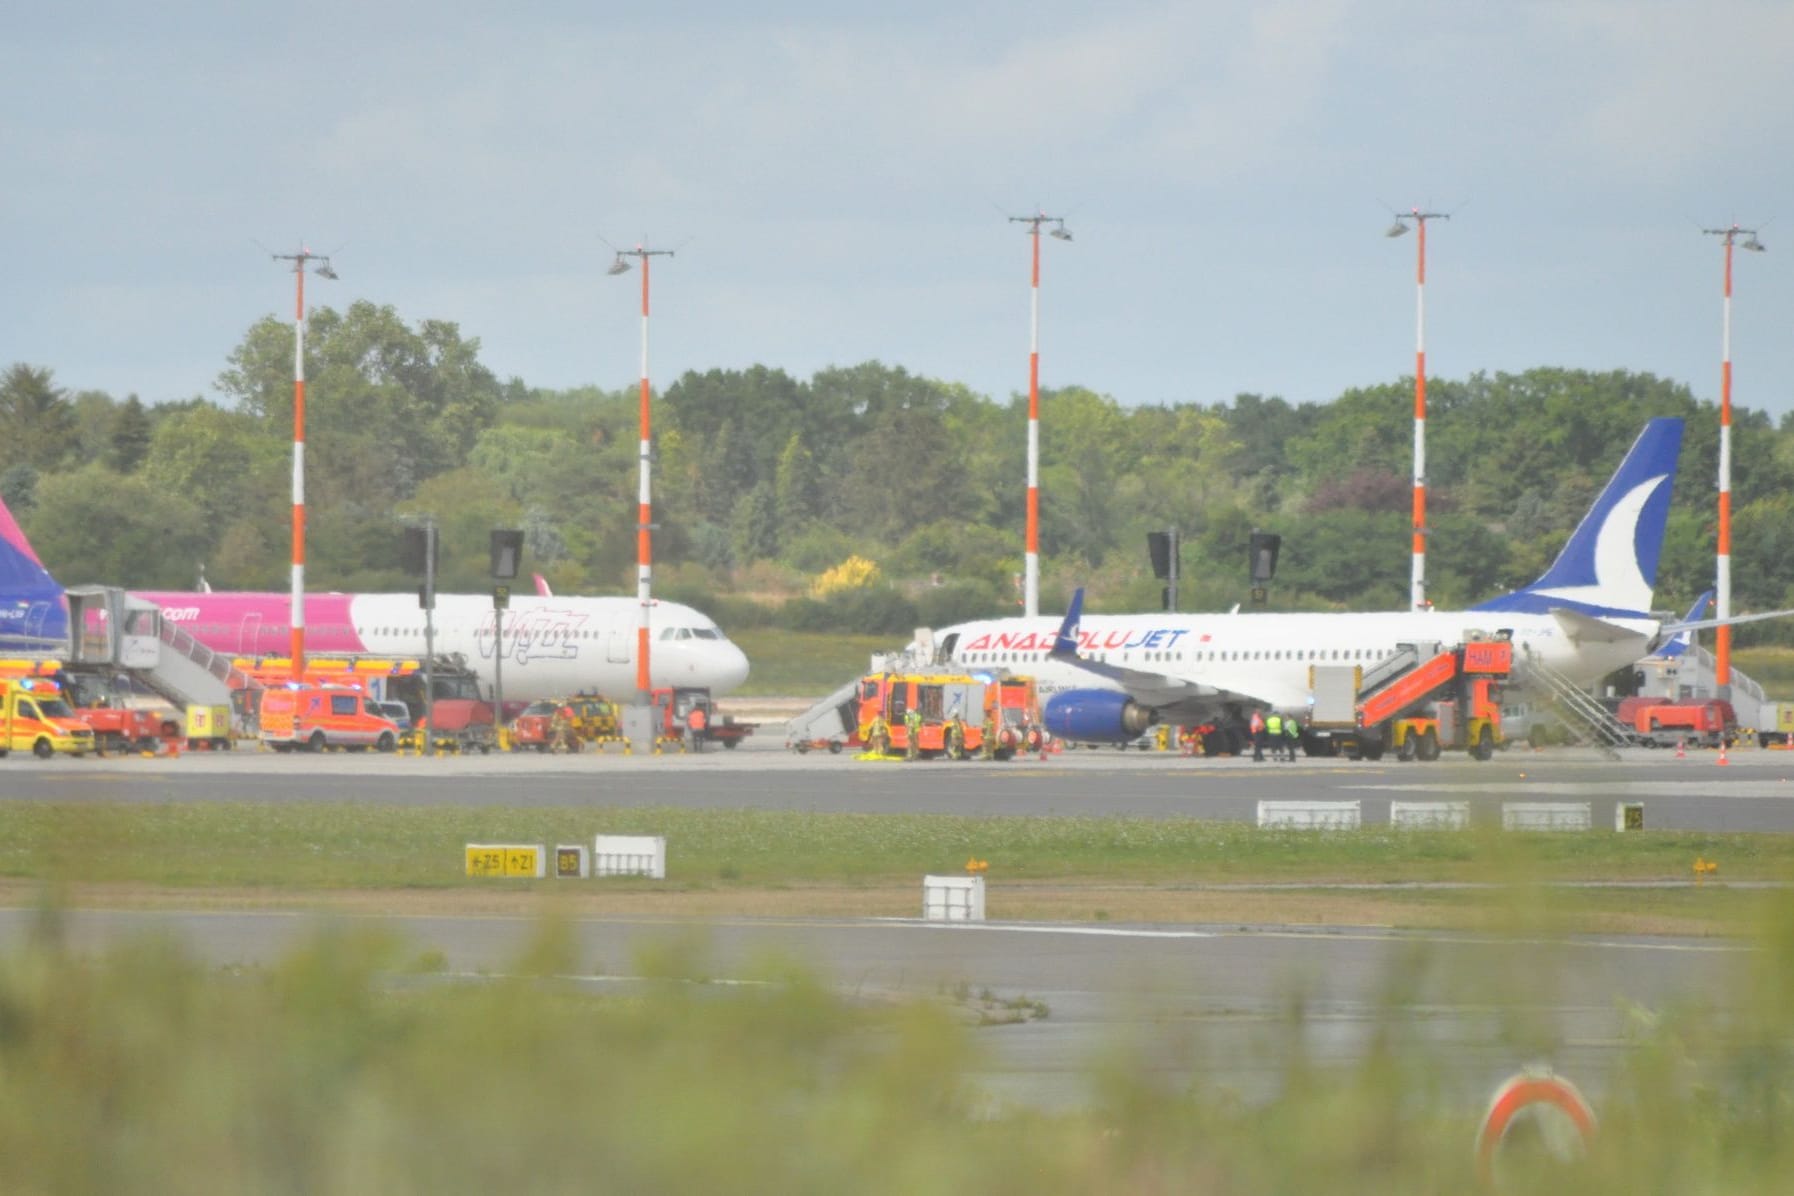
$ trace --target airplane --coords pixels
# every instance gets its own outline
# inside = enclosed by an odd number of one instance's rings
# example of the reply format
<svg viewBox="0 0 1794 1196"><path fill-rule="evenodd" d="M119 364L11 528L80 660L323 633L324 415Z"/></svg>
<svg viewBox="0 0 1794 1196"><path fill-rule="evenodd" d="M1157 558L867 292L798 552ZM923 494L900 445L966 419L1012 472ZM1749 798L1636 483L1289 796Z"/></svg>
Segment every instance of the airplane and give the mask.
<svg viewBox="0 0 1794 1196"><path fill-rule="evenodd" d="M1044 703L1043 722L1059 738L1087 742L1127 742L1159 722L1191 726L1214 722L1236 729L1253 708L1307 714L1311 664L1374 664L1405 643L1460 643L1475 636L1511 635L1519 659L1535 661L1583 685L1639 659L1670 636L1718 625L1716 620L1665 622L1649 611L1684 427L1678 418L1658 418L1646 425L1551 567L1532 584L1465 610L1327 613L1188 613L1084 615L1080 588L1059 628L1022 617L972 621L931 633L936 662L960 670L1002 668L1034 675ZM1732 623L1783 616L1790 611L1732 617Z"/></svg>
<svg viewBox="0 0 1794 1196"><path fill-rule="evenodd" d="M506 699L533 700L587 691L617 696L633 692L640 605L635 597L572 597L513 594L503 620L503 676ZM424 615L416 593L382 594L315 593L305 596L307 650L314 656L366 655L416 658L425 654ZM290 595L284 593L132 591L160 608L161 617L217 653L233 656L285 656L289 647ZM743 651L707 616L686 605L657 600L650 607L650 678L652 687L704 687L719 695L739 687L750 668ZM0 500L0 649L55 651L68 640L68 612L63 589L43 566L5 504ZM461 655L485 688L494 684L499 651L490 594L436 594L433 644L439 655Z"/></svg>

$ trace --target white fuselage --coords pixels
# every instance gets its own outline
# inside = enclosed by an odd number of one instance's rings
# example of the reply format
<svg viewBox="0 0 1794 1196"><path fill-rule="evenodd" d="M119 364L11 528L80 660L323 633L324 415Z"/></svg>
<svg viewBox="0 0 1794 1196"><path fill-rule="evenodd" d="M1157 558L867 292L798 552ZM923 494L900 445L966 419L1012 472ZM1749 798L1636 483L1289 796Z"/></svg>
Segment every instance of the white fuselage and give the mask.
<svg viewBox="0 0 1794 1196"><path fill-rule="evenodd" d="M1298 710L1310 701L1310 666L1321 664L1371 665L1391 655L1399 644L1437 642L1447 647L1504 630L1511 632L1519 658L1529 657L1584 684L1646 655L1660 624L1654 619L1613 619L1615 639L1597 642L1573 636L1556 616L1484 611L1425 611L1421 612L1083 615L1079 628L1079 655L1094 661L1165 676L1167 693L1185 683L1252 697L1273 708ZM1000 667L1035 676L1042 696L1069 690L1122 688L1097 674L1048 656L1058 625L1049 619L1028 620L1011 618L962 624L935 632L935 645L944 660L965 668Z"/></svg>
<svg viewBox="0 0 1794 1196"><path fill-rule="evenodd" d="M460 655L488 693L502 671L506 699L530 700L588 692L623 700L635 694L640 605L635 598L514 595L504 613L501 651L491 596L438 594L429 646L437 656ZM349 655L420 658L426 654L425 617L415 594L319 594L306 597L306 644L308 658ZM140 596L156 603L165 619L216 652L232 656L285 656L290 643L289 601L285 595L230 593L147 593ZM703 686L720 695L735 689L748 677L746 655L707 616L683 604L656 601L650 607L649 663L651 687Z"/></svg>

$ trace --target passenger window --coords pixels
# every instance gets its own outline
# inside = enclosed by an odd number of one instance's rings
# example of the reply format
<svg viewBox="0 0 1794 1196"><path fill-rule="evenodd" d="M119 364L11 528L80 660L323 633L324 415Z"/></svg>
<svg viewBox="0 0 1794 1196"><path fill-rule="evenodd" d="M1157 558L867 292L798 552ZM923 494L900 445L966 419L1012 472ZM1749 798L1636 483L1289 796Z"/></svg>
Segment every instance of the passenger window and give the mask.
<svg viewBox="0 0 1794 1196"><path fill-rule="evenodd" d="M353 715L357 713L357 698L353 695L332 695L331 700L331 714L336 715Z"/></svg>

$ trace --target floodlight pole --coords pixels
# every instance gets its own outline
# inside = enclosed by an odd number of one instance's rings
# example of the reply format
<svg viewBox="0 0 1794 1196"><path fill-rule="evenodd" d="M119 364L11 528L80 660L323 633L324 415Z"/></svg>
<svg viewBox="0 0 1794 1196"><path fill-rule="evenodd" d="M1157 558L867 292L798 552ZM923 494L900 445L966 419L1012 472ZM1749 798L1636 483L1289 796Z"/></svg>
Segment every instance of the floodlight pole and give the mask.
<svg viewBox="0 0 1794 1196"><path fill-rule="evenodd" d="M1758 238L1756 230L1743 228L1734 223L1723 228L1702 229L1703 234L1722 237L1724 249L1724 274L1722 320L1722 372L1718 480L1718 512L1715 617L1723 621L1731 616L1731 484L1732 378L1731 343L1734 243L1741 233L1745 238L1741 243L1746 250L1762 252L1765 248ZM1729 700L1731 681L1730 657L1731 626L1721 623L1715 630L1715 688L1717 698Z"/></svg>
<svg viewBox="0 0 1794 1196"><path fill-rule="evenodd" d="M1415 385L1412 519L1411 608L1422 611L1429 605L1426 592L1426 480L1425 439L1426 404L1425 311L1426 228L1430 219L1450 219L1448 214L1415 209L1398 214L1385 235L1398 238L1409 230L1406 222L1412 221L1417 232L1417 328Z"/></svg>
<svg viewBox="0 0 1794 1196"><path fill-rule="evenodd" d="M618 250L609 272L617 275L629 269L628 257L638 258L641 266L641 336L639 414L639 480L637 542L638 552L638 599L640 607L636 660L636 704L644 707L650 704L652 696L650 668L651 556L651 397L649 367L650 261L653 256L673 256L675 251L651 249L638 245L634 250Z"/></svg>
<svg viewBox="0 0 1794 1196"><path fill-rule="evenodd" d="M294 427L292 469L292 525L290 635L291 679L297 682L303 678L305 654L304 568L305 560L304 450L305 391L304 364L304 337L305 323L304 280L307 263L318 262L314 272L327 279L337 279L328 255L313 253L302 245L296 254L270 254L274 260L291 262L296 281L294 393Z"/></svg>
<svg viewBox="0 0 1794 1196"><path fill-rule="evenodd" d="M1039 329L1040 237L1043 225L1051 225L1050 236L1069 242L1073 236L1065 227L1063 218L1038 213L1031 216L1008 218L1010 222L1028 224L1032 247L1029 383L1024 581L1024 615L1031 618L1038 614L1039 567L1038 527L1039 523Z"/></svg>

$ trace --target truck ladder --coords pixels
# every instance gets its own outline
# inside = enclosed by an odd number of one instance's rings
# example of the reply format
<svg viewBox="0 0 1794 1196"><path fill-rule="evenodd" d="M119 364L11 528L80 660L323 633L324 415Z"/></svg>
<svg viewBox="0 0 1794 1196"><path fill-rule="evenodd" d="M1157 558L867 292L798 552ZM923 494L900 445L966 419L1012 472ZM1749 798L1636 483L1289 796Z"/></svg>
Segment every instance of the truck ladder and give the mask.
<svg viewBox="0 0 1794 1196"><path fill-rule="evenodd" d="M1552 713L1567 726L1584 735L1608 759L1618 759L1617 748L1638 745L1638 737L1586 691L1561 673L1545 665L1528 653L1514 663L1513 680L1522 687L1541 696L1549 703Z"/></svg>

